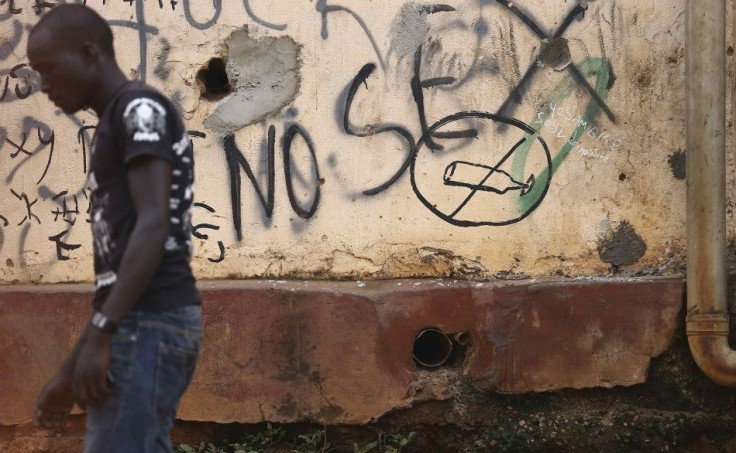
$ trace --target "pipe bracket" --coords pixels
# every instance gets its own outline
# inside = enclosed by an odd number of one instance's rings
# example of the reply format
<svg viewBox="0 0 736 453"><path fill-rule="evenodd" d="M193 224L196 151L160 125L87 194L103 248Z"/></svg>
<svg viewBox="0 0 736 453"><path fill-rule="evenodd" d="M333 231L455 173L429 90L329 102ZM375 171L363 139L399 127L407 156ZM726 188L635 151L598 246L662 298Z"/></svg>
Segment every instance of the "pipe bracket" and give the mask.
<svg viewBox="0 0 736 453"><path fill-rule="evenodd" d="M717 314L697 314L693 315L688 315L686 321L686 332L688 336L708 336L717 335L728 336L729 332L729 319L727 315Z"/></svg>

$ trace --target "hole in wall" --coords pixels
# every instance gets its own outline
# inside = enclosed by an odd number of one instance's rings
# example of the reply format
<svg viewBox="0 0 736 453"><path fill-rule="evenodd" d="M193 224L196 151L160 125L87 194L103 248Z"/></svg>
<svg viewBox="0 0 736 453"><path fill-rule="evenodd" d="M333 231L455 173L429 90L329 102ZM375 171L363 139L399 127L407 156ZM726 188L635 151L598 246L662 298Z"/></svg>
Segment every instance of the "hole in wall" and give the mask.
<svg viewBox="0 0 736 453"><path fill-rule="evenodd" d="M619 180L623 182L624 181L627 179L627 175L623 173L621 173L619 177Z"/></svg>
<svg viewBox="0 0 736 453"><path fill-rule="evenodd" d="M453 350L453 343L447 334L436 328L426 328L417 334L414 340L412 353L416 365L423 368L436 368L443 365L449 360Z"/></svg>
<svg viewBox="0 0 736 453"><path fill-rule="evenodd" d="M223 98L232 91L225 67L225 60L221 58L212 58L205 66L197 72L196 78L202 94L202 98L212 101L216 101Z"/></svg>

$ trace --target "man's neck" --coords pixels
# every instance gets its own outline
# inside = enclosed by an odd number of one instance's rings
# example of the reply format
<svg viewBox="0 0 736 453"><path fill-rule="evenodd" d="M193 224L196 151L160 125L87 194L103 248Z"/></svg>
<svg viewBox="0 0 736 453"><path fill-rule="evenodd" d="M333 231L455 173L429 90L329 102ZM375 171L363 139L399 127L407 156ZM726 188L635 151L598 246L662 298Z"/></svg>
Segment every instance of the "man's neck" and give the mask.
<svg viewBox="0 0 736 453"><path fill-rule="evenodd" d="M114 96L119 90L128 80L116 64L110 66L108 70L104 71L95 93L90 103L89 107L96 112L98 117L102 116L105 109L111 101Z"/></svg>

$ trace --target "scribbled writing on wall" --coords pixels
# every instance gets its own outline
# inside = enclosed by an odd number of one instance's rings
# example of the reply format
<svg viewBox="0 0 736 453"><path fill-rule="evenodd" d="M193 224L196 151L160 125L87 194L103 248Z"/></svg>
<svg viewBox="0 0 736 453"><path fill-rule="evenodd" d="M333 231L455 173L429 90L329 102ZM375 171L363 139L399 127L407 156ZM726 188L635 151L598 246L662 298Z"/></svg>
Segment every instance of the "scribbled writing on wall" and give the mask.
<svg viewBox="0 0 736 453"><path fill-rule="evenodd" d="M291 77L272 79L258 88L291 84L284 100L252 121L245 113L223 109L229 99L203 100L194 107L222 113L229 123L202 121L197 112L187 111L191 121L189 134L197 147L206 145L206 158L220 164L220 175L199 175L217 180L217 193L198 193L192 229L207 251L196 258L220 264L230 256L228 247L244 240L246 225L274 228L274 217L284 212L307 225L318 217L340 216L322 207L339 196L370 202L401 193L433 222L456 227L505 226L525 220L546 201L555 173L571 155L607 161L626 144L616 128L616 112L606 103L616 79L611 62L603 55L579 52L573 43L577 25L596 19L584 2L574 2L567 13L559 14L561 3L546 9L557 25L548 28L520 2L477 0L442 3L405 2L374 14L389 17L379 21L360 6L343 0L323 0L293 6L298 12L287 17L267 0L245 0L241 2L172 0L110 2L78 0L103 13L125 48L132 48L135 63L129 76L166 86L176 102L197 84L192 73L182 70L180 34L172 34L173 25L187 29L200 46L221 28L260 37L272 51L287 42L292 65L283 70ZM0 24L6 32L0 40L0 106L18 113L0 121L0 162L4 165L0 190L0 252L6 253L10 232L19 238L18 257L22 265L25 239L42 236L57 261L69 261L87 252L77 230L87 227L89 193L85 180L96 119L87 111L69 117L56 112L37 113L27 106L41 105L41 82L30 67L23 48L31 24L61 1L0 0ZM356 152L379 155L386 140L392 142L393 164L356 192L331 190L333 173ZM300 74L315 78L334 69L340 74L339 84L315 84L317 95L310 110L288 104L304 94ZM327 58L324 69L313 64L318 53L341 49L349 37L349 46L362 46L360 57L345 56L345 62ZM262 82L247 72L240 81L230 77L227 93L253 103L247 90ZM221 57L228 72L239 69L232 54L207 55L206 61ZM449 50L448 34L468 48L459 53ZM392 89L390 102L380 98L382 90ZM498 93L483 93L484 88L494 88ZM543 94L532 100L530 91ZM226 208L217 201L227 199Z"/></svg>

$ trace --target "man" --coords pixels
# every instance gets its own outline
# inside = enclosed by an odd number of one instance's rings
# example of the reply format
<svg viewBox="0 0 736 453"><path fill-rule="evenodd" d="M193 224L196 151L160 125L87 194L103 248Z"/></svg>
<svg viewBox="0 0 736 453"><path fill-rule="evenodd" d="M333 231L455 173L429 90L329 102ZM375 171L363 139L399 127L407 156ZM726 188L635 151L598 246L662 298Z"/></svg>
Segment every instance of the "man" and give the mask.
<svg viewBox="0 0 736 453"><path fill-rule="evenodd" d="M55 105L68 114L90 107L100 119L93 141L88 186L92 192L91 210L96 286L91 319L57 373L49 380L39 397L33 420L41 427L62 430L74 402L87 409L85 452L149 452L172 451L170 432L179 400L191 379L201 339L200 298L188 263L191 257L190 218L193 194L193 157L189 139L179 116L164 95L139 82L128 81L116 63L109 24L91 9L81 5L59 5L44 16L31 30L28 42L29 63L41 76L43 91Z"/></svg>

